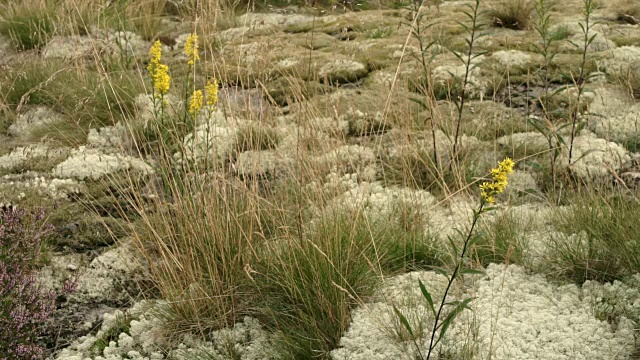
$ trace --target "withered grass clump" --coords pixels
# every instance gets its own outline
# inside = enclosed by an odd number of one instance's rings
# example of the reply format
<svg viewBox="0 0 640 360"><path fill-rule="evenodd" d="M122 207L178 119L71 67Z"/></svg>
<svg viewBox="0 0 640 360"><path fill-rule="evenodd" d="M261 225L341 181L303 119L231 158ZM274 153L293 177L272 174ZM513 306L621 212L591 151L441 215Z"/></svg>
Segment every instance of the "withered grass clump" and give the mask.
<svg viewBox="0 0 640 360"><path fill-rule="evenodd" d="M535 1L531 0L503 0L487 12L491 19L493 26L506 28L516 30L527 30L530 26L533 12L535 8Z"/></svg>
<svg viewBox="0 0 640 360"><path fill-rule="evenodd" d="M612 2L611 6L615 11L618 21L634 25L640 25L640 2L633 0L620 0Z"/></svg>

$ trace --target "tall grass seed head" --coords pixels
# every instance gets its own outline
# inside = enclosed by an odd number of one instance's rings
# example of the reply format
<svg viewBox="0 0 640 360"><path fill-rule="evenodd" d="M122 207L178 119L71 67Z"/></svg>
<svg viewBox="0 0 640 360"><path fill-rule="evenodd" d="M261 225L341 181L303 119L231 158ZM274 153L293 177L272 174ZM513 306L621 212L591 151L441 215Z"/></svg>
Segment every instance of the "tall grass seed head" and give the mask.
<svg viewBox="0 0 640 360"><path fill-rule="evenodd" d="M206 97L206 103L207 105L212 107L216 105L218 101L218 83L217 79L212 79L207 82L207 83L205 87Z"/></svg>
<svg viewBox="0 0 640 360"><path fill-rule="evenodd" d="M190 100L189 107L189 112L192 116L193 115L198 112L202 108L204 99L202 90L195 90L192 95Z"/></svg>
<svg viewBox="0 0 640 360"><path fill-rule="evenodd" d="M185 42L184 51L188 58L188 65L193 66L198 59L199 61L198 44L198 36L195 34L190 34Z"/></svg>

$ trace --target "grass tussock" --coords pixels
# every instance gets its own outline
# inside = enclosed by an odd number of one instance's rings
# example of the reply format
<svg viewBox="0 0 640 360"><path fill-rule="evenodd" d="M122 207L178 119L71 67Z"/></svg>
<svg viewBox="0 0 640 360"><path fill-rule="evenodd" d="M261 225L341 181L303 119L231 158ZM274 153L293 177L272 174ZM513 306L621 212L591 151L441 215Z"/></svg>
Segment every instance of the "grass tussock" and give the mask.
<svg viewBox="0 0 640 360"><path fill-rule="evenodd" d="M161 296L171 302L170 311L166 313L175 333L189 332L204 333L211 330L230 326L246 315L256 316L281 336L281 351L286 358L306 359L325 354L335 347L350 321L351 310L374 291L383 276L413 269L422 269L438 264L442 256L432 237L424 232L424 223L417 220L421 209L414 209L409 205L397 207L395 220L374 220L360 210L316 214L300 204L318 203L318 199L304 193L295 181L278 180L267 189L254 182L236 181L225 176L210 178L210 173L185 173L178 170L164 173L150 201L131 194L129 203L135 203L142 227L132 228L139 247L151 263L152 276Z"/></svg>
<svg viewBox="0 0 640 360"><path fill-rule="evenodd" d="M134 234L141 250L151 259L155 258L161 261L151 261L152 276L162 297L171 301L171 322L176 332L194 331L198 332L230 326L249 312L252 303L250 274L244 269L256 260L258 249L275 229L272 222L274 214L256 194L240 183L233 183L221 178L211 179L204 176L166 177L160 188L155 189L156 196L151 205L152 212L139 206L139 215L146 228ZM169 197L174 201L172 207L166 207L165 200Z"/></svg>
<svg viewBox="0 0 640 360"><path fill-rule="evenodd" d="M579 284L586 280L609 281L618 280L635 273L640 265L640 244L637 240L637 235L640 229L637 219L640 214L640 203L634 198L622 193L609 191L603 194L587 191L575 194L571 206L566 209L558 209L558 215L553 217L556 226L563 234L553 237L550 263L556 274L569 278Z"/></svg>
<svg viewBox="0 0 640 360"><path fill-rule="evenodd" d="M494 219L485 223L482 229L482 237L471 250L472 257L476 259L484 268L491 263L500 263L526 265L525 254L527 242L526 233L528 226L526 220L521 219L521 215L510 211L506 211L496 215Z"/></svg>
<svg viewBox="0 0 640 360"><path fill-rule="evenodd" d="M257 284L266 302L266 315L273 315L266 321L282 332L284 352L288 354L287 358L303 359L326 355L331 350L337 347L340 338L349 325L351 310L360 303L362 298L371 294L379 283L381 274L397 272L408 266L422 266L436 264L438 257L432 243L420 235L413 234L390 224L374 223L361 214L325 214L300 238L293 237L283 244L280 251L261 262Z"/></svg>
<svg viewBox="0 0 640 360"><path fill-rule="evenodd" d="M490 16L492 26L501 27L516 30L524 30L529 29L532 19L532 14L535 8L535 0L501 0L488 11L488 15Z"/></svg>
<svg viewBox="0 0 640 360"><path fill-rule="evenodd" d="M610 5L612 9L615 9L615 13L618 21L634 25L640 25L640 5L637 1L631 0L619 0L613 1Z"/></svg>
<svg viewBox="0 0 640 360"><path fill-rule="evenodd" d="M23 2L13 2L4 4L0 3L0 34L9 38L14 48L20 50L26 50L37 49L45 45L54 34L56 18L55 10L53 3L45 1L27 0Z"/></svg>
<svg viewBox="0 0 640 360"><path fill-rule="evenodd" d="M90 128L95 128L114 124L133 114L135 96L144 90L142 78L123 73L104 74L74 65L56 61L30 61L6 74L0 81L3 103L15 110L24 112L30 107L43 105L64 116L65 121L53 123L34 129L30 136L35 140L45 137L58 142L72 145L83 143Z"/></svg>

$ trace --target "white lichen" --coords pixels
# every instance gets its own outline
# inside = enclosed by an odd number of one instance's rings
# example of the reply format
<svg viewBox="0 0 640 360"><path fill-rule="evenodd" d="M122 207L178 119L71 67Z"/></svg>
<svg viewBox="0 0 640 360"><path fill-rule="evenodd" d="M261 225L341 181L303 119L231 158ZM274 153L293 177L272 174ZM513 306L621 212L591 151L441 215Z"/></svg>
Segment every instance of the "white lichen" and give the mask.
<svg viewBox="0 0 640 360"><path fill-rule="evenodd" d="M40 126L54 123L63 120L61 115L46 107L42 106L39 106L34 108L29 109L25 112L18 115L14 123L9 126L8 133L13 136L24 136L29 134L34 129Z"/></svg>
<svg viewBox="0 0 640 360"><path fill-rule="evenodd" d="M609 142L604 139L598 138L592 133L585 131L574 139L573 143L571 164L569 164L569 148L565 149L558 158L558 164L565 167L570 165L573 173L577 176L587 179L594 179L606 177L613 171L619 170L623 164L627 163L630 159L628 151L623 147L613 142ZM566 140L567 147L570 147L569 140Z"/></svg>
<svg viewBox="0 0 640 360"><path fill-rule="evenodd" d="M618 325L614 328L606 322L598 319L591 304L592 290L584 291L574 285L559 286L548 282L542 275L529 275L520 266L492 264L486 270L486 276L482 278L466 278L465 296L473 296L472 311L464 310L453 324L436 351L454 358L461 358L466 344L474 349L474 359L540 359L566 360L573 359L603 359L629 356L633 349L633 325L620 315ZM364 305L355 311L352 323L340 342L341 347L331 353L332 359L413 359L416 351L414 342L394 336L402 331L402 326L390 305L396 305L402 313L408 314L414 329L420 329L416 342L424 355L429 342L433 315L426 309L426 301L420 299L418 283L414 278L413 285L399 291L399 296L388 290L392 295ZM423 281L437 303L441 299L443 280ZM406 293L413 293L416 300L408 302L402 296ZM422 318L416 315L424 314Z"/></svg>
<svg viewBox="0 0 640 360"><path fill-rule="evenodd" d="M28 162L33 160L44 159L53 163L54 163L65 158L69 151L67 148L52 148L44 144L32 144L32 145L16 147L7 155L0 156L0 169L12 169L28 165Z"/></svg>
<svg viewBox="0 0 640 360"><path fill-rule="evenodd" d="M56 166L52 171L52 175L61 178L72 178L82 180L90 178L95 180L107 175L122 171L134 170L147 174L153 172L152 168L143 160L129 156L123 155L118 153L110 154L105 153L98 149L89 148L81 145L78 149L71 151L70 157Z"/></svg>
<svg viewBox="0 0 640 360"><path fill-rule="evenodd" d="M368 71L367 67L363 64L357 61L342 59L325 62L319 69L318 74L321 79L326 79L330 81L345 82L353 82L367 75Z"/></svg>
<svg viewBox="0 0 640 360"><path fill-rule="evenodd" d="M82 337L63 350L56 356L55 360L161 360L165 359L184 360L202 357L217 359L264 360L276 358L272 336L264 330L256 319L246 317L232 328L215 331L208 335L208 341L188 333L181 336L182 340L176 344L167 341L166 322L158 316L159 312L166 311L167 303L163 301L152 302L144 300L135 304L131 309L124 311L119 310L104 314L102 326L96 334ZM112 339L108 344L103 344L108 333ZM114 334L114 330L121 330Z"/></svg>

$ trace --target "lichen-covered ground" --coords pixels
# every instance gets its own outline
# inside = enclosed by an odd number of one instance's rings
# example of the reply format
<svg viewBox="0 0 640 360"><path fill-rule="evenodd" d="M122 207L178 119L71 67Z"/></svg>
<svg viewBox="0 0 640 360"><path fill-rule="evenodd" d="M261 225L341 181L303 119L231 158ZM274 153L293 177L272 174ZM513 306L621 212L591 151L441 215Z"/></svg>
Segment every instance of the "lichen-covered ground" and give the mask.
<svg viewBox="0 0 640 360"><path fill-rule="evenodd" d="M443 164L450 160L457 111L450 96L466 70L455 54L466 57L466 35L455 21L467 21L460 11L474 2L451 0L424 8L423 23L433 22L424 39L435 44L427 51L434 102L428 111L411 99L422 98L420 44L409 34L412 12L404 8L355 11L335 7L316 12L294 6L244 14L200 37L208 76L198 72L193 82L204 85L207 76L220 79L219 104L213 113L203 113L194 130L183 137L184 151L174 154L175 164L206 159L228 166L228 176L240 181L257 180L266 188L273 179L296 178L309 193L328 194L322 202L304 204L306 214L361 208L370 219L394 219L398 205L410 203L418 212L420 229L447 247L447 236L458 236L454 229L467 229L479 198L478 180L507 155L517 162L506 193L498 197L498 208L481 220L483 229L491 229L498 220L508 217L518 227L509 235L517 246L505 256L484 262L485 275L468 275L449 297L473 296L472 311L463 312L440 345L440 359L630 359L638 355L637 333L640 317L640 275L620 270L621 276L579 276L556 256L560 246L587 243L590 229L563 229L558 222L582 195L564 196L577 188L622 191L633 200L640 174L640 104L635 97L640 93L640 25L620 22L614 2L602 1L591 16L598 22L590 31L595 37L583 55L583 0L553 1L550 31L561 35L551 48L556 54L548 68L554 113L549 126L564 141L555 161L556 180L551 179L549 140L536 126L545 116L541 105L545 90L537 72L546 60L536 51L540 35L532 28L515 30L492 26L492 16L479 16L487 26L480 28L468 81L459 144L463 161L458 173L429 173L434 146ZM42 340L52 360L183 359L279 359L274 332L252 316L204 337L190 333L179 341L164 339L162 319L153 310L168 306L151 283L147 261L137 251L130 231L138 214L128 201L127 186L111 184L129 177L157 180L157 163L149 152L138 151L147 139L136 132L155 120L146 67L153 36L91 24L79 33L54 33L38 49L20 49L8 33L0 37L0 202L29 208L44 206L55 229L47 244L39 279L45 287L60 288L66 278L78 277L78 290L56 302L58 306ZM333 359L415 359L430 341L429 312L417 286L418 279L429 285L435 299L442 296L447 279L425 269L386 277L374 295L361 299L351 315L351 322L334 349L321 355ZM168 16L161 21L164 60L169 66L177 90L188 71L182 49L191 28L190 19ZM396 305L419 331L415 341L410 341L391 306ZM571 110L579 107L571 167L567 148L571 133ZM178 90L167 98L169 112L180 112L184 102ZM301 157L315 177L297 176ZM586 86L578 99L576 82L582 68ZM140 198L158 196L148 187L141 189ZM500 1L482 1L483 9L489 9ZM10 11L0 15L1 22L11 22ZM640 243L637 232L628 242Z"/></svg>

